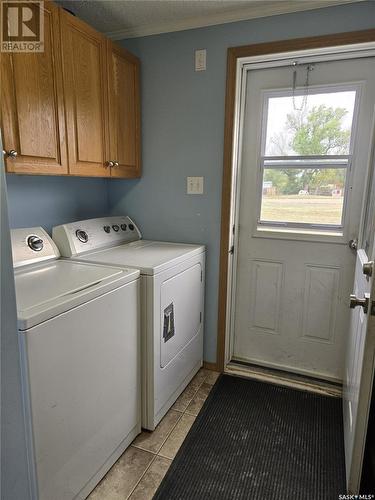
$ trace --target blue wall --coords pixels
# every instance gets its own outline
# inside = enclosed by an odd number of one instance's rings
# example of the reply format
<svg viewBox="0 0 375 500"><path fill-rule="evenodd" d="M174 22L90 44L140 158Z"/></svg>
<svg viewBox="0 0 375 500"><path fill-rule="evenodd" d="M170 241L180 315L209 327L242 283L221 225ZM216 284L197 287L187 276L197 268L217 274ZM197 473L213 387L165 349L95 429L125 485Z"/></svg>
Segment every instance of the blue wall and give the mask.
<svg viewBox="0 0 375 500"><path fill-rule="evenodd" d="M107 215L109 210L107 180L101 179L51 176L24 176L9 174L7 180L10 226L11 228L41 226L50 231L52 226L71 221Z"/></svg>
<svg viewBox="0 0 375 500"><path fill-rule="evenodd" d="M112 180L108 183L111 212L115 214L127 213L139 223L146 238L203 243L207 245L205 360L214 362L216 354L217 313L222 168L226 63L227 47L254 43L372 28L375 24L375 1L258 19L187 31L127 40L121 43L142 58L142 133L143 177L139 180L130 181ZM205 176L204 196L186 195L186 176ZM194 60L194 49L207 48L207 71L195 73L193 68Z"/></svg>

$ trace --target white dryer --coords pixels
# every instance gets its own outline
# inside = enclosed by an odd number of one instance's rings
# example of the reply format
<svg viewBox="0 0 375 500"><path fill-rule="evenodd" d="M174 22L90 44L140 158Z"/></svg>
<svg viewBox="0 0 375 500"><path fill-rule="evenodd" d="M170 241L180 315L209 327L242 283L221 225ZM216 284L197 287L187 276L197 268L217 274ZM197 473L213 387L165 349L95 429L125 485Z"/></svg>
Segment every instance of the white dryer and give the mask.
<svg viewBox="0 0 375 500"><path fill-rule="evenodd" d="M35 500L61 500L84 499L141 430L140 400L139 271L60 259L58 250L52 240L42 228L26 229L16 229L11 231L18 315L18 332L21 356L22 376L32 495Z"/></svg>
<svg viewBox="0 0 375 500"><path fill-rule="evenodd" d="M142 240L141 234L135 223L129 217L121 216L80 221L53 228L53 238L63 256L99 263L133 267L141 271L141 318L142 340L142 426L152 431L202 365L203 351L204 280L205 272L205 247L201 245L183 244Z"/></svg>

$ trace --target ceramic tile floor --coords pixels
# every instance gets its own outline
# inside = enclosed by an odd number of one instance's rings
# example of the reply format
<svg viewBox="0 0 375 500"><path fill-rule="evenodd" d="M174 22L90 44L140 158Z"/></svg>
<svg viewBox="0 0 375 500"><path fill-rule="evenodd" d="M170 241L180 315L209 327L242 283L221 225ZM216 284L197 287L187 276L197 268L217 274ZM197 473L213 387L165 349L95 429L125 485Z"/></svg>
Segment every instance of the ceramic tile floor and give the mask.
<svg viewBox="0 0 375 500"><path fill-rule="evenodd" d="M201 369L187 387L153 432L144 431L134 440L131 446L127 449L89 496L87 500L151 500L185 438L218 376L219 373L205 369Z"/></svg>

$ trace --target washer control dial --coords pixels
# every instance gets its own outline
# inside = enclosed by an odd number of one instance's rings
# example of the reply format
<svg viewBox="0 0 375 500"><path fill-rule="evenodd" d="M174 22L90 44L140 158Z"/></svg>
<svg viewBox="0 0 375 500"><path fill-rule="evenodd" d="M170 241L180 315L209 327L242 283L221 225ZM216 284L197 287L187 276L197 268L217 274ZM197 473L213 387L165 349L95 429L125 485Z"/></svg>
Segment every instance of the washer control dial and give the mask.
<svg viewBox="0 0 375 500"><path fill-rule="evenodd" d="M113 230L116 232L118 232L120 228L119 227L117 224L113 224L115 225L112 225Z"/></svg>
<svg viewBox="0 0 375 500"><path fill-rule="evenodd" d="M42 239L35 235L28 236L27 243L30 249L31 249L34 251L38 252L42 250L44 245Z"/></svg>
<svg viewBox="0 0 375 500"><path fill-rule="evenodd" d="M76 231L76 235L79 241L81 241L83 243L87 243L88 239L88 235L86 231L79 229L77 230Z"/></svg>
<svg viewBox="0 0 375 500"><path fill-rule="evenodd" d="M134 225L133 224L129 224L129 226L128 224L129 230L133 231L134 229Z"/></svg>
<svg viewBox="0 0 375 500"><path fill-rule="evenodd" d="M124 231L126 231L127 225L128 224L122 223L121 225L121 229Z"/></svg>
<svg viewBox="0 0 375 500"><path fill-rule="evenodd" d="M110 233L111 229L109 225L105 225L103 228L106 233Z"/></svg>

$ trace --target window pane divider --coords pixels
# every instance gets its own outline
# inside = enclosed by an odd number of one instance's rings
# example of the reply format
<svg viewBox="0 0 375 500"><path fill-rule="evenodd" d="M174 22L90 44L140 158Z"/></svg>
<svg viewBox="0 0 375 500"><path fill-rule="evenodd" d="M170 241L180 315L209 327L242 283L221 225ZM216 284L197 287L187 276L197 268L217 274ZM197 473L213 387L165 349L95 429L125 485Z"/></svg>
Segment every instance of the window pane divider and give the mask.
<svg viewBox="0 0 375 500"><path fill-rule="evenodd" d="M271 162L265 158L261 158L261 167L268 169L299 169L329 169L348 168L350 165L350 159L335 160L334 163L320 163L315 161L303 160L297 162L288 160L278 160L277 163Z"/></svg>
<svg viewBox="0 0 375 500"><path fill-rule="evenodd" d="M284 222L278 221L258 220L258 226L266 226L272 228L272 227L277 228L297 228L301 229L305 228L309 229L327 231L335 231L344 229L342 224L324 224L303 222L297 223L299 222L292 222L286 221Z"/></svg>
<svg viewBox="0 0 375 500"><path fill-rule="evenodd" d="M351 159L352 155L349 154L345 155L291 155L271 156L263 155L262 158L267 161L280 160L296 161L299 160L347 160Z"/></svg>

